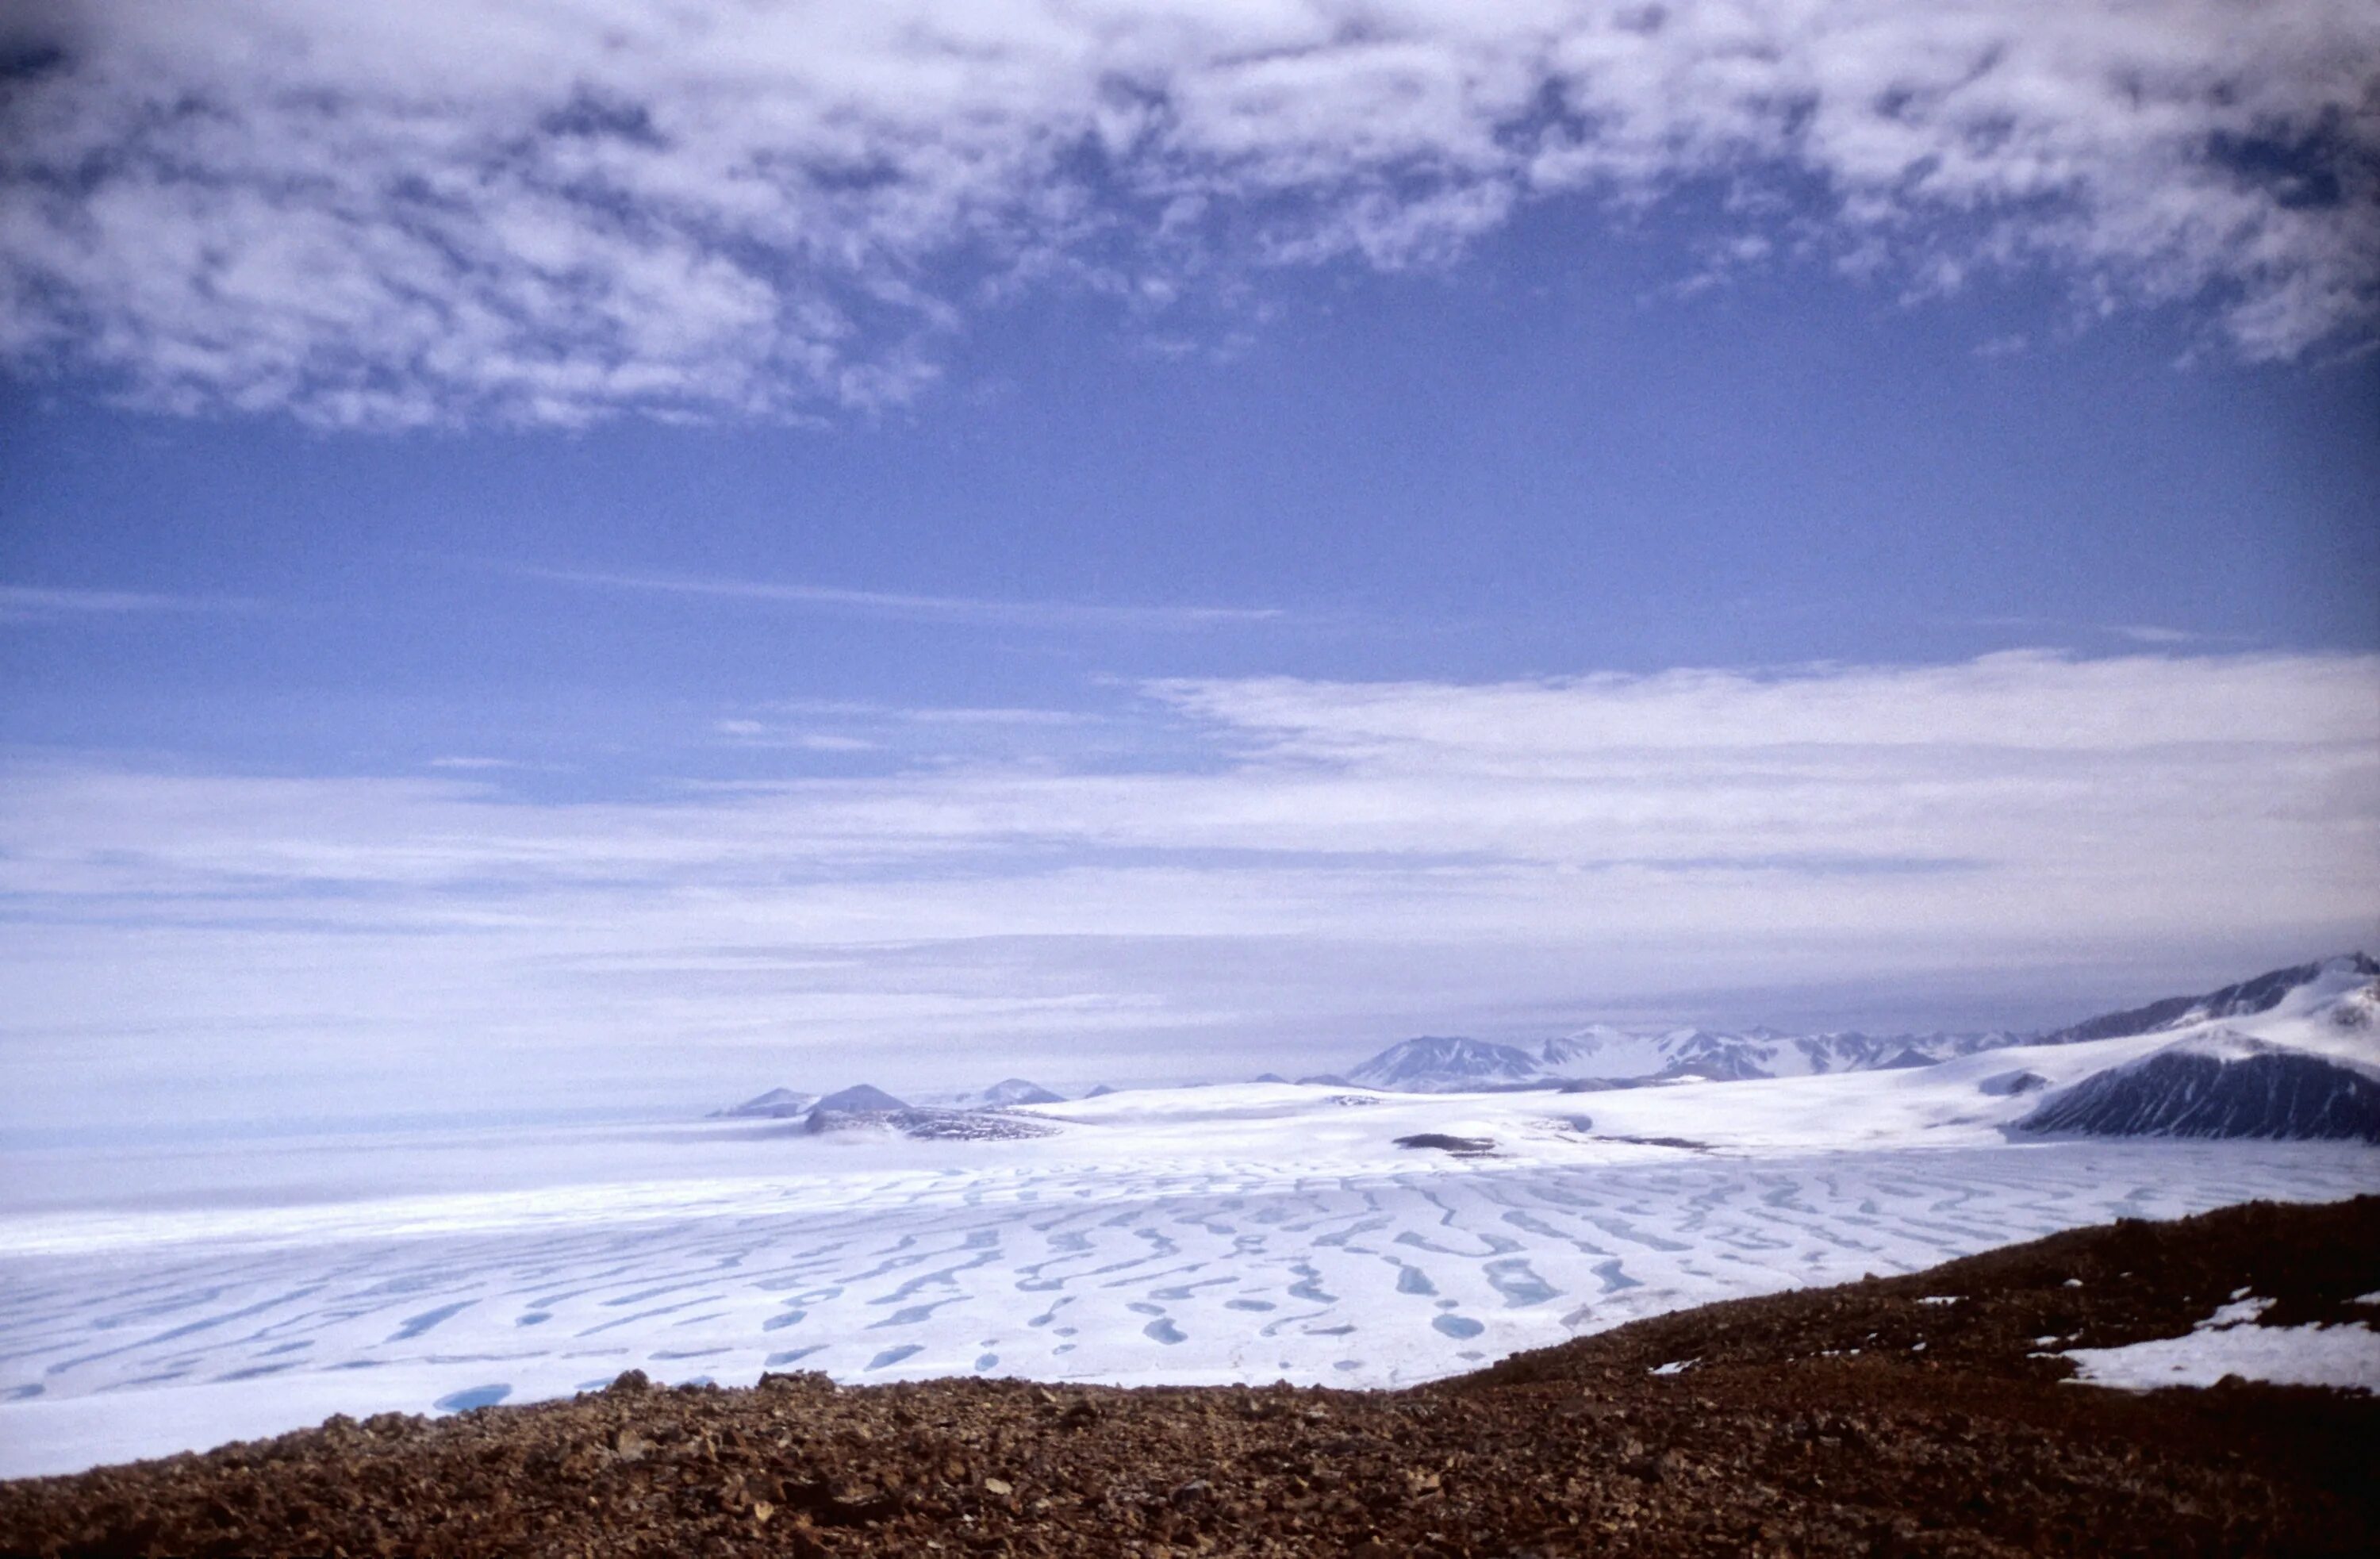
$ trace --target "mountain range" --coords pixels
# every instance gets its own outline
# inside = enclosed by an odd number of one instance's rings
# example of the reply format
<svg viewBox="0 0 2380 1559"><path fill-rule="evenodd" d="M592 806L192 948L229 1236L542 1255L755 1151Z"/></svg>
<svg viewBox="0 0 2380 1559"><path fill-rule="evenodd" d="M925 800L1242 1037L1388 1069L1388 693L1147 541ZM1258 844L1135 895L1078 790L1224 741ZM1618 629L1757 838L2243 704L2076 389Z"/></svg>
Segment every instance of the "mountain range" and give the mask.
<svg viewBox="0 0 2380 1559"><path fill-rule="evenodd" d="M1984 1096L2044 1095L2015 1128L2040 1133L2380 1138L2380 963L2359 952L2271 971L2200 994L2169 997L2036 1034L2005 1031L1871 1035L1852 1030L1797 1035L1771 1029L1637 1030L1599 1024L1525 1045L1454 1036L1421 1036L1390 1046L1347 1072L1302 1078L1302 1083L1411 1094L1630 1089L1917 1068L2016 1046L2070 1046L2171 1034L2173 1042L2129 1051L2127 1059L2061 1089L2022 1066L1976 1082ZM919 1107L864 1083L824 1096L780 1087L715 1114L722 1118L800 1120L810 1132L877 1127L912 1137L976 1139L1041 1135L1048 1127L1029 1107L1065 1102L1060 1093L1013 1077L978 1092L955 1095L956 1108Z"/></svg>
<svg viewBox="0 0 2380 1559"><path fill-rule="evenodd" d="M1344 1084L1397 1091L1461 1091L1560 1087L1580 1090L1692 1081L1736 1081L1930 1065L1952 1057L2034 1041L2028 1036L2010 1032L1872 1035L1855 1032L1793 1035L1765 1028L1731 1031L1688 1028L1645 1033L1599 1025L1525 1046L1451 1036L1426 1036L1394 1044L1343 1074Z"/></svg>
<svg viewBox="0 0 2380 1559"><path fill-rule="evenodd" d="M1394 1043L1331 1081L1390 1091L1452 1092L1556 1088L1580 1090L1694 1081L1734 1081L1927 1066L1951 1058L2017 1045L2077 1043L2186 1028L2213 1019L2250 1017L2274 1010L2290 993L2332 974L2365 980L2380 975L2380 964L2359 953L2275 970L2205 993L2171 997L2039 1034L2006 1030L1872 1035L1850 1030L1795 1035L1762 1026L1737 1031L1681 1028L1660 1030L1632 1029L1599 1024L1540 1041L1519 1045L1456 1036L1424 1036Z"/></svg>

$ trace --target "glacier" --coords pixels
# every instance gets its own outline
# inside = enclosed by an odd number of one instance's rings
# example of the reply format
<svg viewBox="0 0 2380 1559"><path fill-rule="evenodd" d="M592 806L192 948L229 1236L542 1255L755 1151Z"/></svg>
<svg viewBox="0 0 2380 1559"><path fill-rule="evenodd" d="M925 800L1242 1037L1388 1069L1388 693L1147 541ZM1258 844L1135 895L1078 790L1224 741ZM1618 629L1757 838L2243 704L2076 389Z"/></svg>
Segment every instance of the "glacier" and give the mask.
<svg viewBox="0 0 2380 1559"><path fill-rule="evenodd" d="M2281 1054L2371 1066L2380 986L2336 963L2251 1014L2182 1008L2149 1032L1988 1048L1925 1065L1564 1094L1496 1087L1461 1094L1275 1082L1134 1090L987 1112L916 1110L868 1091L832 1131L767 1113L665 1122L280 1142L234 1154L202 1143L0 1151L0 1476L56 1472L300 1428L332 1413L438 1412L573 1394L635 1367L659 1381L749 1383L764 1370L814 1369L854 1382L969 1373L1116 1383L1269 1382L1393 1387L1462 1372L1504 1355L1700 1302L1889 1273L2117 1216L2170 1217L2254 1199L2320 1201L2380 1190L2380 1148L2366 1140L2035 1133L2027 1118L2161 1054ZM909 1116L1014 1124L1015 1135L919 1134Z"/></svg>

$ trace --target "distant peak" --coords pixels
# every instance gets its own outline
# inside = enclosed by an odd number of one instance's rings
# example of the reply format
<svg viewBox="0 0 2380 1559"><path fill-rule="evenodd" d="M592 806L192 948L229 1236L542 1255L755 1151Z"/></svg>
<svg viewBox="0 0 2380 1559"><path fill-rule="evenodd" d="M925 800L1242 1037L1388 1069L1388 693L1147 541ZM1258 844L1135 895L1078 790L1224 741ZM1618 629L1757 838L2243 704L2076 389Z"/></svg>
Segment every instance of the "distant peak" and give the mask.
<svg viewBox="0 0 2380 1559"><path fill-rule="evenodd" d="M773 1118L804 1114L817 1103L817 1096L780 1086L737 1104L713 1113L719 1118L752 1117Z"/></svg>
<svg viewBox="0 0 2380 1559"><path fill-rule="evenodd" d="M1018 1078L1009 1078L985 1090L981 1097L985 1105L1004 1106L1063 1102L1062 1096L1032 1081Z"/></svg>
<svg viewBox="0 0 2380 1559"><path fill-rule="evenodd" d="M2207 1020L2252 1016L2274 1010L2297 991L2318 982L2344 989L2380 975L2380 964L2360 951L2276 969L2202 994L2168 997L2138 1007L2105 1014L2043 1036L2041 1043L2067 1043L2131 1036Z"/></svg>
<svg viewBox="0 0 2380 1559"><path fill-rule="evenodd" d="M820 1099L815 1107L818 1112L825 1114L853 1114L904 1110L909 1108L905 1102L873 1086L863 1083L847 1088Z"/></svg>
<svg viewBox="0 0 2380 1559"><path fill-rule="evenodd" d="M1540 1076L1539 1059L1518 1047L1458 1036L1421 1036L1391 1045L1350 1072L1349 1080L1357 1085L1408 1090L1457 1090L1472 1085L1497 1085L1533 1081Z"/></svg>

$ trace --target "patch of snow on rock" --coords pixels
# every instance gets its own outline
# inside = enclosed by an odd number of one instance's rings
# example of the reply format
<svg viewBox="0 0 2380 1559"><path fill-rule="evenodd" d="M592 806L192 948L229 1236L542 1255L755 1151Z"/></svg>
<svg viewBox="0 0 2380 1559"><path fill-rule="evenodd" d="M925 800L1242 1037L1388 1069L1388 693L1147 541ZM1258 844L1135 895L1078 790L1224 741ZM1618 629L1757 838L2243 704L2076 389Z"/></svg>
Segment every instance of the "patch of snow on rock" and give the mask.
<svg viewBox="0 0 2380 1559"><path fill-rule="evenodd" d="M2188 1334L2117 1347L2068 1349L2063 1356L2076 1363L2078 1381L2126 1390L2148 1390L2171 1386L2210 1386L2228 1376L2274 1384L2327 1387L2365 1392L2380 1391L2380 1334L2361 1323L2264 1327L2253 1322L2274 1302L2269 1298L2249 1297L2223 1305Z"/></svg>
<svg viewBox="0 0 2380 1559"><path fill-rule="evenodd" d="M2078 1364L2078 1380L2130 1391L2169 1386L2208 1386L2231 1374L2267 1383L2322 1386L2369 1392L2380 1390L2380 1335L2362 1324L2312 1325L2287 1328L2244 1327L2195 1332L2186 1336L2106 1349L2071 1349L2064 1355Z"/></svg>

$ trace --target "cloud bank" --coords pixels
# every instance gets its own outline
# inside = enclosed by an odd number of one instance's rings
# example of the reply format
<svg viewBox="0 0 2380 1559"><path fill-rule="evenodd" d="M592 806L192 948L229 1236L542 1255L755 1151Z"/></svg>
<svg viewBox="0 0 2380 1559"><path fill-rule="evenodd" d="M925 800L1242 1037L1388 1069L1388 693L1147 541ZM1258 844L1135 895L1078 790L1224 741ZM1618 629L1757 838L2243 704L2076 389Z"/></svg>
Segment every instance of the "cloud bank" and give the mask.
<svg viewBox="0 0 2380 1559"><path fill-rule="evenodd" d="M1269 268L1349 260L1390 268L1447 262L1528 202L1572 197L1639 212L1687 188L1718 192L1737 230L1714 251L1736 263L1782 252L1845 267L1912 295L1959 288L1979 274L2052 273L2087 310L2188 301L2251 359L2369 342L2380 313L2380 15L2362 0L995 0L701 6L629 0L437 0L383 8L308 0L52 0L0 22L0 361L101 375L134 404L178 411L285 411L320 425L395 427L482 420L570 425L614 415L780 418L901 402L935 376L944 343L987 300L1025 286L1071 286L1154 310L1186 296L1231 297Z"/></svg>
<svg viewBox="0 0 2380 1559"><path fill-rule="evenodd" d="M1197 741L1193 761L1044 763L927 754L872 775L681 786L656 801L559 803L524 798L494 770L468 778L255 777L20 761L0 785L0 893L11 907L5 1035L29 1090L47 1065L63 1094L103 1098L112 1077L249 1067L267 1092L307 1069L549 1073L644 1078L735 1062L737 1078L808 1065L937 1078L1031 1056L1071 1071L1183 1072L1259 1047L1319 1062L1427 1025L1558 1027L1668 993L1856 986L1915 1021L1939 990L1989 988L2006 1002L2021 969L2123 995L2248 971L2232 961L2335 951L2380 931L2380 657L2313 656L2068 658L2022 652L1940 666L1675 673L1492 685L1207 681L1146 688ZM783 714L831 735L839 713L823 705Z"/></svg>

